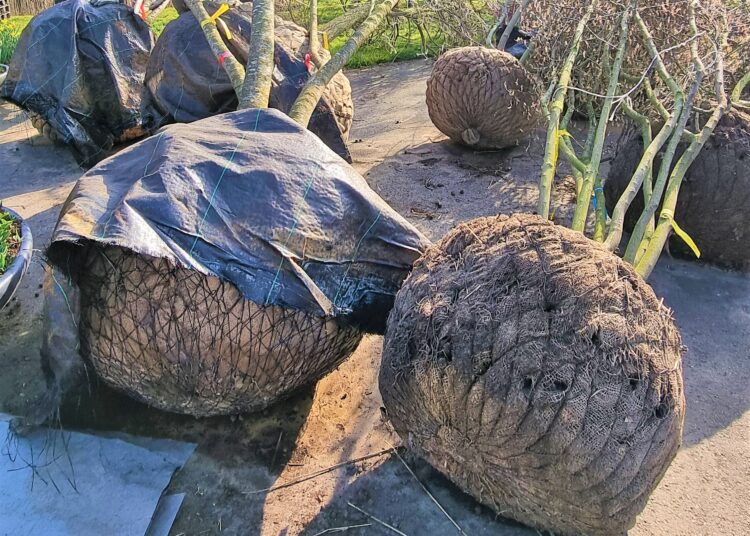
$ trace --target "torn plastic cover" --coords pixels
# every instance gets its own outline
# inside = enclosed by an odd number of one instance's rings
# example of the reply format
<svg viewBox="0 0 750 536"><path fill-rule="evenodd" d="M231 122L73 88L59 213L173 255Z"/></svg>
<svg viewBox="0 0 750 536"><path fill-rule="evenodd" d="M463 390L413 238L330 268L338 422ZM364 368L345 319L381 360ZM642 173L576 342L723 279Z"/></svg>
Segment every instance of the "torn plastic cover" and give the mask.
<svg viewBox="0 0 750 536"><path fill-rule="evenodd" d="M11 61L7 78L0 88L0 97L43 117L64 141L71 146L79 163L88 167L106 156L106 152L128 130L142 127L154 119L142 116L142 98L149 95L144 89L143 81L149 56L154 44L154 37L148 25L133 13L128 6L116 3L68 0L51 7L33 18L23 31Z"/></svg>
<svg viewBox="0 0 750 536"><path fill-rule="evenodd" d="M354 170L311 133L277 110L250 109L216 116L189 125L175 124L100 163L77 182L62 210L48 254L55 267L74 280L87 276L76 268L87 246L95 243L120 246L144 255L156 257L232 282L246 298L258 304L289 307L322 316L343 316L356 321L380 315L377 325L382 325L405 276L429 243L423 235L380 198Z"/></svg>
<svg viewBox="0 0 750 536"><path fill-rule="evenodd" d="M145 83L151 93L156 126L177 122L190 122L237 109L238 103L231 81L211 49L196 18L188 11L165 27L152 53L146 73ZM288 113L310 74L304 62L277 41L275 45L273 78L269 106ZM247 64L251 26L252 4L234 6L220 17L231 33L231 41L221 29L221 36L229 50L242 65ZM331 105L324 95L319 102L308 125L309 130L319 137L342 158L351 163L349 150L333 113ZM208 13L213 13L220 4L207 4Z"/></svg>

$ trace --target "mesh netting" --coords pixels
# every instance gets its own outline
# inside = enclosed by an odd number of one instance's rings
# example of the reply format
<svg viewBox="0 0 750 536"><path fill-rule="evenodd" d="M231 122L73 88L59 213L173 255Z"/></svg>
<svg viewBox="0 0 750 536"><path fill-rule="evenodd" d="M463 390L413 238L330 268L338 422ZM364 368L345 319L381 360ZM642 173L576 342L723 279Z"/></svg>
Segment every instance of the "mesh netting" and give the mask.
<svg viewBox="0 0 750 536"><path fill-rule="evenodd" d="M117 247L90 245L79 283L81 303L80 332L82 353L106 382L149 404L165 410L201 416L259 410L284 397L297 388L320 378L352 353L361 339L361 331L342 325L339 321L284 307L258 305L244 298L233 284L170 264L167 260L139 255Z"/></svg>
<svg viewBox="0 0 750 536"><path fill-rule="evenodd" d="M559 534L621 534L631 526L680 446L684 411L680 337L669 312L634 270L608 251L577 233L530 215L478 219L458 227L421 257L399 293L387 327L379 385L391 422L408 445L475 498L505 516Z"/></svg>
<svg viewBox="0 0 750 536"><path fill-rule="evenodd" d="M158 408L200 416L246 412L264 408L304 384L315 382L355 350L363 332L382 332L397 291L413 263L427 245L427 240L368 187L366 181L319 139L279 111L253 109L218 115L189 125L171 125L100 163L78 180L63 208L46 255L52 266L45 290L45 320L42 358L51 374L49 394L38 412L37 421L54 412L59 398L82 378L83 361L89 361L104 381Z"/></svg>

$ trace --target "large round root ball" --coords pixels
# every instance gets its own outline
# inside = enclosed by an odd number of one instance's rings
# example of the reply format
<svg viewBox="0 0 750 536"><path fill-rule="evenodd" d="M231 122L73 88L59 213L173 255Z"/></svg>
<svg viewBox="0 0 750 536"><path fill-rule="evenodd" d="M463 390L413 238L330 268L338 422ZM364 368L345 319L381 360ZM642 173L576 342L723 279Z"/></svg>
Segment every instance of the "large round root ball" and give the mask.
<svg viewBox="0 0 750 536"><path fill-rule="evenodd" d="M750 213L747 209L750 204L750 115L734 110L719 122L713 136L707 142L689 169L682 183L675 211L675 220L693 239L701 252L701 259L722 266L746 271L750 270ZM608 209L611 211L627 185L642 156L643 146L640 135L636 135L622 143L617 153L604 186ZM625 229L631 231L644 208L643 198L640 192L626 214ZM694 260L694 254L681 238L673 234L669 243L670 252ZM653 167L655 177L661 164L658 156ZM685 147L683 143L674 161L675 165Z"/></svg>
<svg viewBox="0 0 750 536"><path fill-rule="evenodd" d="M261 410L290 394L297 388L315 381L334 368L355 350L362 336L358 328L342 325L338 320L279 306L262 306L246 299L233 284L189 269L174 266L164 259L156 259L115 247L91 246L84 267L86 275L80 280L81 306L80 334L82 354L108 384L160 409L201 417Z"/></svg>
<svg viewBox="0 0 750 536"><path fill-rule="evenodd" d="M474 46L449 50L436 61L427 84L426 100L430 117L435 126L454 141L476 148L502 148L516 145L533 131L542 117L539 110L540 93L533 79L514 57L500 50Z"/></svg>
<svg viewBox="0 0 750 536"><path fill-rule="evenodd" d="M619 535L631 526L680 446L684 412L680 336L669 311L630 266L583 235L529 214L477 219L457 227L421 257L399 293L388 323L379 382L388 416L406 444L465 491L500 514L557 534Z"/></svg>

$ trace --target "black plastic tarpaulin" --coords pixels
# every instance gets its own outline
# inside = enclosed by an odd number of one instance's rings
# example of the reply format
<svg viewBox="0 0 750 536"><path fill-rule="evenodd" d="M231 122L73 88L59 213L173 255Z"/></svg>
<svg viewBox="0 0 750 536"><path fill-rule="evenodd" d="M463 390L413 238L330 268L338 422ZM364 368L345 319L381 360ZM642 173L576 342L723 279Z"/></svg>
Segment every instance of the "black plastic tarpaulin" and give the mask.
<svg viewBox="0 0 750 536"><path fill-rule="evenodd" d="M381 325L405 276L429 243L425 237L378 196L355 171L315 136L278 111L252 109L224 114L189 124L173 124L97 165L78 181L62 210L48 253L55 266L76 278L76 259L89 243L118 246L232 282L247 299L262 305L279 305L326 316L365 318L381 311Z"/></svg>
<svg viewBox="0 0 750 536"><path fill-rule="evenodd" d="M68 0L53 6L34 17L23 31L12 60L6 81L0 88L0 97L41 116L48 122L62 140L71 146L79 163L88 167L107 155L106 151L124 136L153 122L153 118L144 116L145 105L142 99L150 96L142 85L154 38L149 26L132 12L132 8L122 4L104 1Z"/></svg>
<svg viewBox="0 0 750 536"><path fill-rule="evenodd" d="M188 11L165 27L152 53L144 81L151 94L157 126L175 122L189 122L237 109L238 101L230 80L211 49L196 18ZM310 74L304 60L297 57L277 39L275 46L273 79L269 106L288 113ZM252 21L252 4L234 6L220 17L230 32L231 40L224 32L219 31L229 50L242 65L247 63ZM345 160L350 161L350 155L328 99L325 95L319 102L307 127ZM214 12L220 4L207 4L208 12Z"/></svg>

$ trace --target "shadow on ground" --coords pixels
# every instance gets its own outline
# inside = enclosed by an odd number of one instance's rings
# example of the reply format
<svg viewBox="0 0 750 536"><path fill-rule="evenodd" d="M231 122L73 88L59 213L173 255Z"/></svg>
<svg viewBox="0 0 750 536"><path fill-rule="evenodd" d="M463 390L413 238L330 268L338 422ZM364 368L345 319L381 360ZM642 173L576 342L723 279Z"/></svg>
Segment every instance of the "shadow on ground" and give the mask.
<svg viewBox="0 0 750 536"><path fill-rule="evenodd" d="M306 528L302 534L312 536L332 528L370 524L354 534L395 534L390 530L368 516L374 517L409 535L426 535L459 534L453 521L468 535L533 536L537 532L513 521L496 516L491 510L480 505L423 461L399 449L403 462L394 454L376 464L374 468L365 471L353 466L346 475L348 483ZM426 487L440 505L435 504L421 487L420 483ZM418 480L405 467L406 462ZM451 518L441 511L441 506Z"/></svg>

